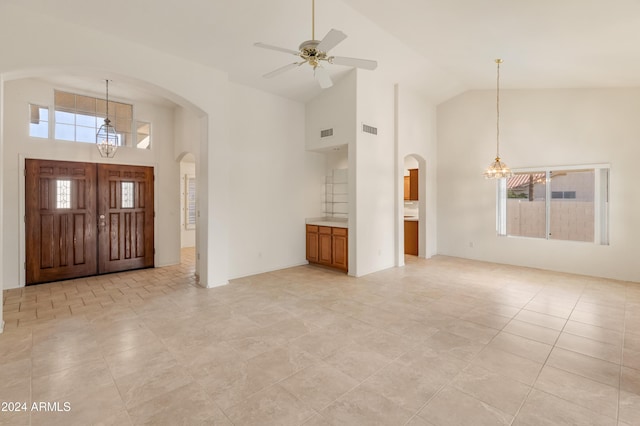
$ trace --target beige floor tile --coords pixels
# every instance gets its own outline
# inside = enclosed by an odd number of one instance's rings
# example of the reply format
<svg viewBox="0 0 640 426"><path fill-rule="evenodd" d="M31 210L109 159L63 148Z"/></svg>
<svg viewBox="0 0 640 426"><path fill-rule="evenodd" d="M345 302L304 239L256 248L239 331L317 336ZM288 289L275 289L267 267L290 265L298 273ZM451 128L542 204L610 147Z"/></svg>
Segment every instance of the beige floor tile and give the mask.
<svg viewBox="0 0 640 426"><path fill-rule="evenodd" d="M635 393L636 395L640 395L640 370L638 370L622 366L621 371L621 378L620 389L626 391L630 393Z"/></svg>
<svg viewBox="0 0 640 426"><path fill-rule="evenodd" d="M193 382L193 378L182 367L174 366L170 366L163 368L156 367L152 369L145 368L133 373L116 378L115 381L121 397L127 408L130 408L146 402L164 394L169 393L176 389L187 385Z"/></svg>
<svg viewBox="0 0 640 426"><path fill-rule="evenodd" d="M493 372L513 379L528 385L532 385L535 381L541 369L543 364L535 362L531 360L495 348L487 347L472 361L472 365L484 368Z"/></svg>
<svg viewBox="0 0 640 426"><path fill-rule="evenodd" d="M513 318L520 321L521 321L530 323L536 325L549 328L556 330L562 330L567 320L563 318L537 312L531 311L524 309Z"/></svg>
<svg viewBox="0 0 640 426"><path fill-rule="evenodd" d="M485 344L489 342L499 332L495 328L491 328L468 321L461 320L457 320L441 328L444 331L459 336L474 342Z"/></svg>
<svg viewBox="0 0 640 426"><path fill-rule="evenodd" d="M455 388L508 414L515 415L531 389L531 387L519 382L477 366L470 366L461 372L450 385Z"/></svg>
<svg viewBox="0 0 640 426"><path fill-rule="evenodd" d="M564 332L587 338L615 346L621 346L623 341L623 333L619 331L604 328L571 320L567 322L563 331Z"/></svg>
<svg viewBox="0 0 640 426"><path fill-rule="evenodd" d="M624 316L614 315L608 315L605 313L590 312L577 310L574 310L570 317L571 320L617 331L622 331L624 327Z"/></svg>
<svg viewBox="0 0 640 426"><path fill-rule="evenodd" d="M562 333L557 341L556 346L565 349L608 361L614 363L620 363L622 354L621 348L605 343L567 333Z"/></svg>
<svg viewBox="0 0 640 426"><path fill-rule="evenodd" d="M358 385L357 381L325 363L321 362L310 366L298 372L278 384L295 396L306 405L318 411L323 409L344 394Z"/></svg>
<svg viewBox="0 0 640 426"><path fill-rule="evenodd" d="M473 424L478 426L487 425L510 425L513 419L512 416L473 397L452 387L447 387L437 394L419 413L419 416L427 420L435 425L444 426L467 425Z"/></svg>
<svg viewBox="0 0 640 426"><path fill-rule="evenodd" d="M293 395L281 386L275 385L255 394L240 403L225 410L233 424L252 425L298 425L302 424L316 414L315 411L309 408Z"/></svg>
<svg viewBox="0 0 640 426"><path fill-rule="evenodd" d="M621 422L625 422L630 425L637 425L640 418L640 395L634 393L630 393L623 390L620 392L619 411L619 419Z"/></svg>
<svg viewBox="0 0 640 426"><path fill-rule="evenodd" d="M432 336L425 340L423 346L440 353L450 355L463 360L468 361L475 357L485 346L485 344L479 342L475 342L460 336L443 331L439 331Z"/></svg>
<svg viewBox="0 0 640 426"><path fill-rule="evenodd" d="M487 327L493 328L499 330L503 329L507 325L511 319L510 317L499 315L494 314L484 311L472 311L472 312L462 316L461 319L477 324Z"/></svg>
<svg viewBox="0 0 640 426"><path fill-rule="evenodd" d="M590 411L594 406L612 415L612 397L605 392L593 405L588 399L600 390L621 388L619 401L620 425L634 424L637 413L637 373L640 369L640 292L627 283L437 256L428 260L410 257L405 268L394 268L357 279L325 269L302 266L240 279L217 289L198 288L193 277L193 264L115 274L4 291L5 334L0 335L0 397L69 398L74 405L72 413L36 413L33 424L116 424L147 423L232 424L221 409L232 410L243 420L240 407L246 407L248 423L265 409L268 421L317 424L362 423L433 425L454 422L456 416L427 418L414 414L435 401L446 407L446 392L454 392L482 416L492 413L514 414L523 391L535 382L546 359L546 367L536 385L562 397L533 389L519 412L514 424L607 424L612 419ZM0 417L0 423L29 424L29 416ZM297 413L309 411L309 417L299 421ZM567 382L580 389L569 394Z"/></svg>
<svg viewBox="0 0 640 426"><path fill-rule="evenodd" d="M411 412L417 412L429 399L435 395L445 382L442 375L429 371L422 371L410 368L397 361L388 365L370 377L362 384L362 388L374 392L379 393L399 406Z"/></svg>
<svg viewBox="0 0 640 426"><path fill-rule="evenodd" d="M599 382L617 388L620 383L620 365L557 347L555 347L551 353L547 361L546 365L564 370Z"/></svg>
<svg viewBox="0 0 640 426"><path fill-rule="evenodd" d="M640 351L635 351L624 347L623 354L623 362L622 360L623 365L640 371Z"/></svg>
<svg viewBox="0 0 640 426"><path fill-rule="evenodd" d="M186 386L176 389L172 392L166 393L151 400L128 410L129 415L134 425L145 424L152 424L156 425L163 424L169 425L174 424L205 424L212 419L224 419L224 415L212 400L209 399L204 391L197 385L192 383Z"/></svg>
<svg viewBox="0 0 640 426"><path fill-rule="evenodd" d="M362 381L388 364L393 360L365 346L355 343L344 347L324 359L325 362L345 374L358 381Z"/></svg>
<svg viewBox="0 0 640 426"><path fill-rule="evenodd" d="M556 396L580 406L606 416L614 418L617 416L618 389L586 378L584 377L548 366L545 366L541 372L534 386L535 388Z"/></svg>
<svg viewBox="0 0 640 426"><path fill-rule="evenodd" d="M513 319L501 331L516 335L550 345L556 344L555 343L560 334L560 331Z"/></svg>
<svg viewBox="0 0 640 426"><path fill-rule="evenodd" d="M553 303L546 300L541 300L535 299L526 305L524 309L535 312L562 318L567 319L570 315L574 307L575 302L571 302L563 304Z"/></svg>
<svg viewBox="0 0 640 426"><path fill-rule="evenodd" d="M501 332L486 346L489 347L499 349L531 360L540 363L544 363L552 350L552 346L550 345L505 332Z"/></svg>
<svg viewBox="0 0 640 426"><path fill-rule="evenodd" d="M596 426L615 426L616 422L615 418L611 418L598 414L592 412L553 395L534 389L529 395L518 415L513 423L514 426L535 426L544 425L548 426L565 425Z"/></svg>
<svg viewBox="0 0 640 426"><path fill-rule="evenodd" d="M376 392L371 391L362 387L358 387L345 395L320 412L320 414L331 424L356 425L370 425L374 424L387 425L404 424L411 418L413 413L402 408L387 398Z"/></svg>

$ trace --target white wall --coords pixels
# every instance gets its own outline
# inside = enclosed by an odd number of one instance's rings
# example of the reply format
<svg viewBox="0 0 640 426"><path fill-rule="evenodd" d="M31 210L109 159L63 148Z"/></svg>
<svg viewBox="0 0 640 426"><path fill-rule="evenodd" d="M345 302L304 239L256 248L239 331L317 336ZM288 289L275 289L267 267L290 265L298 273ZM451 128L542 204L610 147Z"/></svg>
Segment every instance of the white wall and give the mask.
<svg viewBox="0 0 640 426"><path fill-rule="evenodd" d="M417 162L420 168L419 181L419 256L428 258L436 254L438 238L437 229L437 154L438 156L436 133L436 107L425 97L405 86L400 85L396 87L397 165L397 193L399 209L396 226L398 230L397 261L398 266L404 264L404 226L402 210L403 202L403 180L406 156L412 155L422 160Z"/></svg>
<svg viewBox="0 0 640 426"><path fill-rule="evenodd" d="M357 116L353 125L356 129L356 141L349 146L350 189L355 183L355 210L351 209L349 217L350 228L349 241L350 264L350 274L360 276L391 267L395 265L395 232L394 228L396 199L395 181L396 167L394 163L395 144L394 131L394 86L391 82L379 80L379 76L372 72L357 70ZM378 128L377 136L362 132L362 123Z"/></svg>
<svg viewBox="0 0 640 426"><path fill-rule="evenodd" d="M349 144L355 140L354 124L356 120L356 74L354 70L338 81L337 80L331 88L323 90L316 98L306 104L306 146L308 150L324 150L328 148ZM324 138L319 137L321 130L333 128L333 136Z"/></svg>
<svg viewBox="0 0 640 426"><path fill-rule="evenodd" d="M122 99L113 100L134 103L134 112L136 119L152 122L152 150L143 150L135 148L121 147L113 159L101 158L93 144L88 144L28 137L28 104L33 103L49 107L51 117L53 113L53 89L67 90L78 93L74 88L56 87L37 79L21 79L6 82L4 93L4 111L5 125L3 129L4 151L2 167L4 208L2 228L5 266L1 274L5 289L23 286L25 281L23 265L25 260L24 218L24 159L29 158L87 162L142 165L154 167L156 189L154 198L156 215L155 222L156 266L179 263L179 187L176 182L179 171L173 159L173 112L170 108Z"/></svg>
<svg viewBox="0 0 640 426"><path fill-rule="evenodd" d="M512 168L607 163L611 164L610 193L610 246L603 246L587 243L537 239L496 237L496 183L482 179L482 172L495 157L495 91L474 91L465 93L438 106L438 251L442 254L489 261L627 280L640 281L640 270L637 266L637 244L640 239L640 199L635 195L640 177L638 162L640 155L640 88L628 89L520 90L506 90L501 93L501 157Z"/></svg>
<svg viewBox="0 0 640 426"><path fill-rule="evenodd" d="M305 105L237 84L230 84L230 130L232 143L228 158L231 172L230 191L230 206L231 215L229 226L230 277L238 277L307 263L305 247L305 217L319 216L320 205L317 198L318 183L324 177L326 160L322 154L305 151Z"/></svg>
<svg viewBox="0 0 640 426"><path fill-rule="evenodd" d="M195 162L187 161L180 161L180 200L181 220L180 224L181 234L181 248L190 247L196 247L196 229L186 229L186 177L196 177L196 167ZM191 154L190 157L194 157ZM196 190L197 192L197 185Z"/></svg>

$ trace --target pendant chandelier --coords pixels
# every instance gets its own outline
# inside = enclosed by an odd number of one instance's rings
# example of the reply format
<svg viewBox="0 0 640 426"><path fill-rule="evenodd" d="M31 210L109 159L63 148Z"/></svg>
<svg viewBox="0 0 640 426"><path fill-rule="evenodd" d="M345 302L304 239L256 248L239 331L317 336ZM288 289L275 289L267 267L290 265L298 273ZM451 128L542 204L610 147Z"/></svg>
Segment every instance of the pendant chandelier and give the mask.
<svg viewBox="0 0 640 426"><path fill-rule="evenodd" d="M108 78L106 81L106 117L103 124L99 129L96 135L96 145L101 157L110 158L114 157L119 144L118 135L115 129L111 124L109 117L109 94L108 90L109 84Z"/></svg>
<svg viewBox="0 0 640 426"><path fill-rule="evenodd" d="M493 163L490 164L483 174L486 179L495 179L508 178L514 175L506 164L502 162L499 153L499 144L500 128L499 124L500 114L500 99L499 95L500 85L500 64L504 61L501 59L495 59L497 66L497 78L496 101L497 120L496 121L496 157Z"/></svg>

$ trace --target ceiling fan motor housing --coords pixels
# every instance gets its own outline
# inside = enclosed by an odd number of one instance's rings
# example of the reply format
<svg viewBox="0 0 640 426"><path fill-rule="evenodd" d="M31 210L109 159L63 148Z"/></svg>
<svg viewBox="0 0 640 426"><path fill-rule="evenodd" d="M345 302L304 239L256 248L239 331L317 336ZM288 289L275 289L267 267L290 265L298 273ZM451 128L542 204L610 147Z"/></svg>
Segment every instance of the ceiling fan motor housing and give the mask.
<svg viewBox="0 0 640 426"><path fill-rule="evenodd" d="M320 41L316 40L307 40L300 44L299 48L300 52L300 57L314 67L314 68L319 65L319 61L328 60L326 52L321 51L317 49L318 44L319 46Z"/></svg>

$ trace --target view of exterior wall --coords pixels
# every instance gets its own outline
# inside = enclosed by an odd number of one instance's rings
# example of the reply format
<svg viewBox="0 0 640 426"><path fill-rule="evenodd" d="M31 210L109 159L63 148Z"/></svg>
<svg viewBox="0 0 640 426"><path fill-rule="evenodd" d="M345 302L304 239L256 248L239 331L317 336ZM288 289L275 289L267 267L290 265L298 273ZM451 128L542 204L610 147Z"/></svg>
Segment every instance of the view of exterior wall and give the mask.
<svg viewBox="0 0 640 426"><path fill-rule="evenodd" d="M550 239L581 241L594 241L594 205L593 201L552 200L550 212ZM546 227L545 222L545 216L546 202L537 200L532 201L515 199L507 199L507 235L514 236L545 238Z"/></svg>

